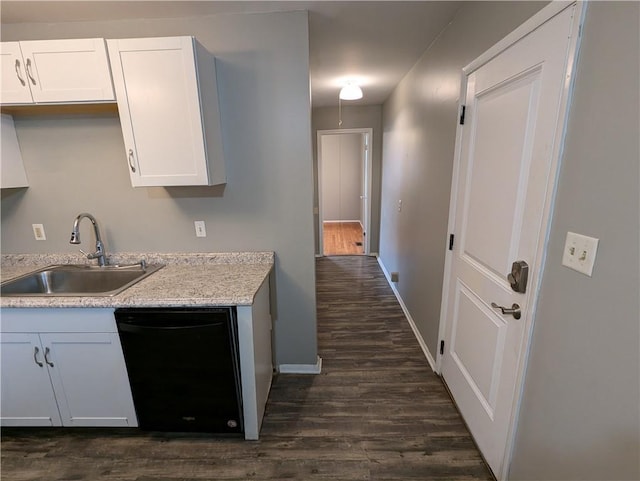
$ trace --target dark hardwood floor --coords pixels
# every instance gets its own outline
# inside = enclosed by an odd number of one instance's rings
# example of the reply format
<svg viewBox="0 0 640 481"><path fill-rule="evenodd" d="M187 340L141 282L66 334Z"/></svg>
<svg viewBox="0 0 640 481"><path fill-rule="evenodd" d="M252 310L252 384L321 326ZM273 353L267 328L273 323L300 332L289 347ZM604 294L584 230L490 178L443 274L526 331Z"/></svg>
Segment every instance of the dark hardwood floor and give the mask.
<svg viewBox="0 0 640 481"><path fill-rule="evenodd" d="M136 430L90 429L4 429L2 433L0 478L4 481L60 481L85 480L125 481L282 480L486 480L492 479L439 378L431 371L395 298L373 257L354 256L317 259L317 274L319 352L323 359L322 375L278 375L273 385L259 441L251 442L235 439L218 439L203 435L143 433Z"/></svg>

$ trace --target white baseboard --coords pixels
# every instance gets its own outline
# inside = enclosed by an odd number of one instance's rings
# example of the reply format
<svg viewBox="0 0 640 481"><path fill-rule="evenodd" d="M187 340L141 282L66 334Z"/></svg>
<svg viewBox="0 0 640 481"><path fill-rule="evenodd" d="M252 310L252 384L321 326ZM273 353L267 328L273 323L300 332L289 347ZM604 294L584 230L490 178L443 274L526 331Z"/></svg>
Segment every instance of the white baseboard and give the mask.
<svg viewBox="0 0 640 481"><path fill-rule="evenodd" d="M430 366L433 371L436 372L436 363L426 344L415 323L402 298L396 287L392 281L389 273L379 256L377 256L378 263L382 270L388 283L395 295L402 309L413 332Z"/></svg>
<svg viewBox="0 0 640 481"><path fill-rule="evenodd" d="M351 220L347 220L349 219L345 220L323 220L323 223L357 223L361 224L361 221L357 219Z"/></svg>
<svg viewBox="0 0 640 481"><path fill-rule="evenodd" d="M320 374L322 367L322 358L318 356L316 364L279 364L278 369L279 373L286 374Z"/></svg>

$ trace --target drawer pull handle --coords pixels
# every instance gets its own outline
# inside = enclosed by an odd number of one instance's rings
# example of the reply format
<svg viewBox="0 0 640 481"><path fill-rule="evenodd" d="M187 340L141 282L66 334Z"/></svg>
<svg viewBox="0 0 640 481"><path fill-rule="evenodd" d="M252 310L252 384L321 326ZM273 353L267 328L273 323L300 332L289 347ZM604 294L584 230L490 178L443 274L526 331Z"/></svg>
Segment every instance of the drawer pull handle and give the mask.
<svg viewBox="0 0 640 481"><path fill-rule="evenodd" d="M37 346L35 347L34 348L34 353L33 358L34 356L34 361L39 367L43 367L43 364L40 360L39 362L37 357L39 352L39 348Z"/></svg>
<svg viewBox="0 0 640 481"><path fill-rule="evenodd" d="M54 367L54 364L50 361L48 357L50 353L50 351L49 347L46 347L44 357L45 357L45 361L50 367Z"/></svg>

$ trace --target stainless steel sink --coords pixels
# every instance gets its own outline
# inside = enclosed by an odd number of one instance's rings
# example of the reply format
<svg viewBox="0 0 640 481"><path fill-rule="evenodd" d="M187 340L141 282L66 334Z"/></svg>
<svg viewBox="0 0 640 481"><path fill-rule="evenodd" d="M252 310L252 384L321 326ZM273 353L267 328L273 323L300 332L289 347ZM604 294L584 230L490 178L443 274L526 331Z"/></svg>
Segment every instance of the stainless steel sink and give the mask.
<svg viewBox="0 0 640 481"><path fill-rule="evenodd" d="M70 265L56 265L46 267L0 284L0 295L5 296L113 296L119 293L160 269L164 265L147 265L143 263L130 266L106 266Z"/></svg>

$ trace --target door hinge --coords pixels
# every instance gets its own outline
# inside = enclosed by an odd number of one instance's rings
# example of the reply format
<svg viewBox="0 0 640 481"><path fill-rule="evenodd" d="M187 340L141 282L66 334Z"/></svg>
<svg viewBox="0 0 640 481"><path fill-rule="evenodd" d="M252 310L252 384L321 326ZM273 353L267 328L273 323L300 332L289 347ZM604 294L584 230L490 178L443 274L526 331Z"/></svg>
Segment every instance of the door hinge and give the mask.
<svg viewBox="0 0 640 481"><path fill-rule="evenodd" d="M459 121L460 125L464 125L465 120L466 106L462 104L460 114L460 119Z"/></svg>
<svg viewBox="0 0 640 481"><path fill-rule="evenodd" d="M449 250L453 250L454 242L454 234L450 234L449 239Z"/></svg>
<svg viewBox="0 0 640 481"><path fill-rule="evenodd" d="M443 355L444 353L445 341L443 340L441 340L440 345L440 354Z"/></svg>

